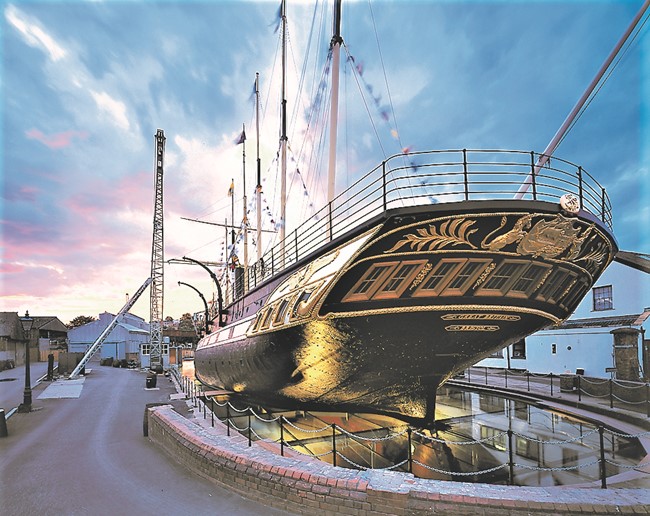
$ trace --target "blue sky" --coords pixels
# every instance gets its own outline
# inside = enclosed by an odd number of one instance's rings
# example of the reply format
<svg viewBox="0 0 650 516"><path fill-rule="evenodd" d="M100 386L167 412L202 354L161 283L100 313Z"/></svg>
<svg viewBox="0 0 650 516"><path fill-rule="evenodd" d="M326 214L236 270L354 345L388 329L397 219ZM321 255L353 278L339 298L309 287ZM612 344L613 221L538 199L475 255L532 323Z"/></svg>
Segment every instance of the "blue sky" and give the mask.
<svg viewBox="0 0 650 516"><path fill-rule="evenodd" d="M260 72L264 111L261 142L266 195L271 197L276 178L271 165L278 143L277 102L278 40L275 24L279 2L174 1L2 2L2 173L1 202L2 237L0 310L59 316L65 323L78 315L116 312L149 275L153 208L153 134L161 127L167 136L165 180L165 258L186 256L218 262L223 256L223 229L181 220L185 217L222 222L231 215L227 191L232 177L240 190L241 148L232 144L245 122L247 130L247 195L252 196L254 163L253 106L249 98L256 72ZM344 4L343 38L357 63L363 63L364 78L383 99L391 98L396 119L388 127L372 112L384 151L380 148L358 102L343 100L342 109L349 121L342 125L342 188L360 171L365 171L401 149L492 148L543 151L641 5L641 1L420 1L354 2ZM647 26L555 155L581 165L607 189L613 204L615 233L622 249L650 253L650 189L648 117L650 45ZM292 104L314 9L312 2L289 3L291 149L299 157L307 92L318 85L317 73L310 73L299 103ZM165 268L165 316L201 310L200 298L177 281L189 282L209 296L213 288L206 273L191 266L170 265ZM322 177L308 163L300 164L310 204L322 200ZM310 43L323 57L330 32ZM132 311L148 320L147 295ZM342 92L353 88L352 75L342 75ZM304 197L297 177L293 177L292 196ZM398 126L400 143L389 133Z"/></svg>

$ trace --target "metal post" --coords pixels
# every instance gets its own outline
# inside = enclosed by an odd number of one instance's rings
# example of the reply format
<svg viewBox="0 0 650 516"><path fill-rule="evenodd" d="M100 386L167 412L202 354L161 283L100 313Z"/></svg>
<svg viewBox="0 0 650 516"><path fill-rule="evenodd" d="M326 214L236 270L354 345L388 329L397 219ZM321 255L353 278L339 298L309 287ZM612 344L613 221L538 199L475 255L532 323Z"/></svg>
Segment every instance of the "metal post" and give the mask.
<svg viewBox="0 0 650 516"><path fill-rule="evenodd" d="M647 413L647 417L649 417L650 419L650 383L646 383L646 401Z"/></svg>
<svg viewBox="0 0 650 516"><path fill-rule="evenodd" d="M333 422L332 427L332 446L333 462L333 466L335 466L336 468L337 462L337 457L336 459L337 454L336 449L336 426Z"/></svg>
<svg viewBox="0 0 650 516"><path fill-rule="evenodd" d="M507 430L508 442L508 448L509 460L508 464L509 468L509 485L514 485L514 468L513 445L513 431L510 429Z"/></svg>
<svg viewBox="0 0 650 516"><path fill-rule="evenodd" d="M386 211L387 207L387 194L386 173L386 163L384 160L382 163L382 170L383 192L383 210Z"/></svg>
<svg viewBox="0 0 650 516"><path fill-rule="evenodd" d="M297 227L294 233L295 249L295 253L296 261L298 261L299 257L298 246L298 242Z"/></svg>
<svg viewBox="0 0 650 516"><path fill-rule="evenodd" d="M412 430L410 427L407 429L408 441L408 473L412 473L413 460L412 455Z"/></svg>
<svg viewBox="0 0 650 516"><path fill-rule="evenodd" d="M536 195L536 181L535 164L534 151L531 151L531 177L533 193L533 200L537 200Z"/></svg>
<svg viewBox="0 0 650 516"><path fill-rule="evenodd" d="M330 201L328 204L328 221L329 237L330 241L333 240L333 230L332 209L332 204Z"/></svg>
<svg viewBox="0 0 650 516"><path fill-rule="evenodd" d="M230 404L228 401L226 404L227 417L226 415L227 431L227 435L229 438L230 434Z"/></svg>
<svg viewBox="0 0 650 516"><path fill-rule="evenodd" d="M505 375L505 387L507 390L508 386L508 368L504 369Z"/></svg>
<svg viewBox="0 0 650 516"><path fill-rule="evenodd" d="M203 415L204 421L206 418L206 414L207 410L205 397L203 400Z"/></svg>
<svg viewBox="0 0 650 516"><path fill-rule="evenodd" d="M583 182L582 171L583 171L581 166L578 167L579 197L579 204L581 210L583 207Z"/></svg>
<svg viewBox="0 0 650 516"><path fill-rule="evenodd" d="M283 420L284 416L280 416L280 440L281 456L284 456L284 429Z"/></svg>
<svg viewBox="0 0 650 516"><path fill-rule="evenodd" d="M488 380L487 367L485 367L485 385L488 385Z"/></svg>
<svg viewBox="0 0 650 516"><path fill-rule="evenodd" d="M607 488L606 477L606 466L604 448L604 430L603 426L599 426L600 455L600 464L601 484L601 488L605 489Z"/></svg>
<svg viewBox="0 0 650 516"><path fill-rule="evenodd" d="M613 408L613 381L610 377L609 382L609 394L610 404L610 408Z"/></svg>
<svg viewBox="0 0 650 516"><path fill-rule="evenodd" d="M578 401L581 402L581 376L579 375L577 375L578 380L577 384L578 383L577 387L578 389Z"/></svg>
<svg viewBox="0 0 650 516"><path fill-rule="evenodd" d="M468 367L467 372L468 379L468 383L471 383L471 367Z"/></svg>
<svg viewBox="0 0 650 516"><path fill-rule="evenodd" d="M601 219L604 223L605 219L605 206L606 192L605 188L601 187Z"/></svg>
<svg viewBox="0 0 650 516"><path fill-rule="evenodd" d="M553 373L550 373L550 384L551 396L553 396Z"/></svg>
<svg viewBox="0 0 650 516"><path fill-rule="evenodd" d="M251 419L251 415L252 409L249 408L248 419L248 446L251 447L252 445L252 432Z"/></svg>
<svg viewBox="0 0 650 516"><path fill-rule="evenodd" d="M214 427L214 398L211 398L211 427Z"/></svg>
<svg viewBox="0 0 650 516"><path fill-rule="evenodd" d="M463 164L464 180L465 200L469 200L469 188L468 171L467 154L467 150L463 148Z"/></svg>
<svg viewBox="0 0 650 516"><path fill-rule="evenodd" d="M530 373L531 372L527 371L527 391L530 392Z"/></svg>

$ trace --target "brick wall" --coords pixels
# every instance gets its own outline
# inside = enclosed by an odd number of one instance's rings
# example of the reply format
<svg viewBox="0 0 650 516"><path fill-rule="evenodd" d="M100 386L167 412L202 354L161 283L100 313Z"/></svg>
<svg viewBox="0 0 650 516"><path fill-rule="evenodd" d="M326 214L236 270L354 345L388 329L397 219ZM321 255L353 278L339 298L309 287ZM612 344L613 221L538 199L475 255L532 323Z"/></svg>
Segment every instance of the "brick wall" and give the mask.
<svg viewBox="0 0 650 516"><path fill-rule="evenodd" d="M257 445L248 447L245 439L215 435L174 411L170 405L147 408L148 437L172 457L193 472L244 496L270 506L299 514L353 515L362 516L373 514L408 515L432 514L469 515L481 514L498 515L522 515L534 513L583 514L616 512L622 514L650 513L650 489L534 488L477 484L419 479L407 473L378 470L359 471L335 467L324 463L279 456Z"/></svg>

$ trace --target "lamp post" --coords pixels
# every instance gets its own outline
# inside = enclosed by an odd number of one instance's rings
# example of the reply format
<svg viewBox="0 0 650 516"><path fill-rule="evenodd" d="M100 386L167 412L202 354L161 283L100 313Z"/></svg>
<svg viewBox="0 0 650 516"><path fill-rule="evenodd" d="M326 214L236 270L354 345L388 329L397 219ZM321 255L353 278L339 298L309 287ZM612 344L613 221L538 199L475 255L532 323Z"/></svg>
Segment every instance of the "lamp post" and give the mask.
<svg viewBox="0 0 650 516"><path fill-rule="evenodd" d="M31 412L32 396L30 372L30 351L29 347L30 337L30 332L34 323L34 319L30 317L28 311L26 311L25 316L20 318L23 330L26 337L25 352L25 382L23 403L19 407L19 412Z"/></svg>
<svg viewBox="0 0 650 516"><path fill-rule="evenodd" d="M215 284L217 288L218 300L218 327L226 326L223 320L223 299L222 290L218 279L214 273L203 263L197 260L184 256L183 255L183 260L189 261L195 263L205 269L209 273Z"/></svg>
<svg viewBox="0 0 650 516"><path fill-rule="evenodd" d="M209 314L208 305L206 300L204 296L198 289L191 285L184 282L178 281L178 285L184 285L192 289L199 295L203 302L205 310L205 335L208 335L209 331L209 319L208 321Z"/></svg>

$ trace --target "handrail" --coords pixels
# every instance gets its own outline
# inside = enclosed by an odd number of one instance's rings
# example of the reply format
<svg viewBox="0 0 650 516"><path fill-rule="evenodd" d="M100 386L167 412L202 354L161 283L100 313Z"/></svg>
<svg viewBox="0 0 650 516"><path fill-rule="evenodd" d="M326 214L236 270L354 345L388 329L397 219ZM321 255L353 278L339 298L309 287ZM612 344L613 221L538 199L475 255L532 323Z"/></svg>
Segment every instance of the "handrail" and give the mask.
<svg viewBox="0 0 650 516"><path fill-rule="evenodd" d="M252 288L309 255L326 243L341 236L358 225L392 209L408 206L421 206L440 202L451 203L480 200L512 199L525 179L535 167L541 155L532 151L457 149L447 150L421 151L391 156L371 170L306 221L286 235L285 241L277 244L263 255L261 261L248 267L249 276L247 284ZM582 208L603 222L608 228L612 229L612 213L611 202L604 188L584 169L568 161L553 156L548 158L545 165L534 177L532 190L523 195L523 199L558 203L563 194L574 194L578 199ZM234 292L243 293L243 288L234 288Z"/></svg>

